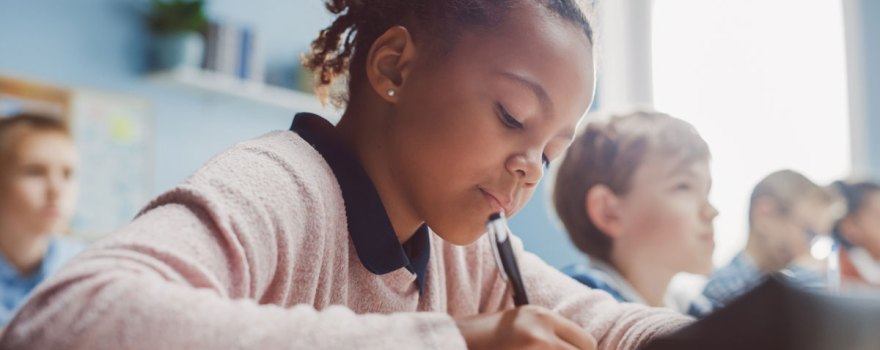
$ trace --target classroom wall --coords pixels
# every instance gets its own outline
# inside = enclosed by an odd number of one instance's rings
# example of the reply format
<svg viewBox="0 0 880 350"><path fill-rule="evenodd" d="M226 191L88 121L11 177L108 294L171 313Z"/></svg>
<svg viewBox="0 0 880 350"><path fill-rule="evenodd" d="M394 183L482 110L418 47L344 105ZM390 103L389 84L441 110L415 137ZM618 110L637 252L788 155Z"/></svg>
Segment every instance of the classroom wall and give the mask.
<svg viewBox="0 0 880 350"><path fill-rule="evenodd" d="M867 135L867 156L869 160L869 173L872 179L880 181L880 1L870 0L860 0L861 26L861 38L863 45L864 58L862 60L864 77L866 106L865 107Z"/></svg>
<svg viewBox="0 0 880 350"><path fill-rule="evenodd" d="M288 127L292 114L287 110L200 94L147 82L144 75L147 69L146 51L149 37L140 17L148 1L130 0L1 0L0 5L0 73L66 86L85 87L146 98L155 110L155 131L156 142L153 192L158 194L182 180L211 156L235 143L269 131ZM245 2L227 0L213 2L209 12L215 17L244 22L257 19L277 35L266 35L267 47L274 48L275 57L286 50L291 60L294 56L293 47L306 47L310 39L327 19L319 2L302 0L297 1L267 0Z"/></svg>
<svg viewBox="0 0 880 350"><path fill-rule="evenodd" d="M286 128L292 116L286 110L185 92L151 84L144 79L147 63L145 58L148 36L140 17L147 1L130 0L0 0L0 74L8 74L68 86L80 86L144 97L152 103L155 113L154 193L158 194L182 180L213 155L238 141L254 137L271 130ZM264 36L268 61L292 59L330 19L318 0L214 0L208 11L212 17L245 23L255 23ZM563 266L581 259L557 224L549 208L544 183L540 186L533 200L511 222L513 231L522 238L526 246L554 266ZM875 180L880 178L880 135L880 64L880 20L880 1L861 0L865 62L868 140L870 170Z"/></svg>

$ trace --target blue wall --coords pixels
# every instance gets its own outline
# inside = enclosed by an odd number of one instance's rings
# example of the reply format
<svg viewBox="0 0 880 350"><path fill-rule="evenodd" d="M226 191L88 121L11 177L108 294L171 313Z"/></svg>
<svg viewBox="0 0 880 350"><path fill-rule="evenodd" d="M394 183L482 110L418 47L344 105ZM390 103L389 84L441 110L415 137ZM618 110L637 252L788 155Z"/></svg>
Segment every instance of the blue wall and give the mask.
<svg viewBox="0 0 880 350"><path fill-rule="evenodd" d="M223 100L152 84L145 81L144 74L147 68L146 53L149 38L141 18L146 1L92 0L67 1L59 0L1 0L0 5L0 73L66 86L85 87L147 98L155 111L156 145L154 183L154 192L158 193L181 181L212 155L239 141L254 137L271 130L288 127L291 116L289 111L244 102ZM273 53L288 51L281 55L292 61L296 58L295 48L307 47L310 39L328 18L317 1L249 1L228 1L214 1L209 12L221 18L248 23L253 18L260 18L260 23L281 36L266 38L267 43L277 48Z"/></svg>
<svg viewBox="0 0 880 350"><path fill-rule="evenodd" d="M147 69L146 53L149 35L142 23L141 15L149 2L132 0L0 0L0 73L64 86L86 87L128 95L140 96L150 101L155 111L155 167L153 192L157 194L181 181L213 155L239 141L255 137L268 131L288 127L291 116L289 111L237 101L230 101L148 83L143 77ZM209 3L208 15L213 18L255 26L264 38L267 63L293 62L318 32L332 20L319 0L216 0ZM511 223L512 229L524 239L527 248L538 253L550 263L557 266L578 260L578 255L562 232L551 221L544 194L539 190L534 199Z"/></svg>
<svg viewBox="0 0 880 350"><path fill-rule="evenodd" d="M880 1L872 0L861 0L861 8L859 12L862 16L861 23L863 27L861 35L863 41L865 57L863 61L866 86L866 115L867 119L865 125L868 129L867 140L870 172L873 179L880 181Z"/></svg>

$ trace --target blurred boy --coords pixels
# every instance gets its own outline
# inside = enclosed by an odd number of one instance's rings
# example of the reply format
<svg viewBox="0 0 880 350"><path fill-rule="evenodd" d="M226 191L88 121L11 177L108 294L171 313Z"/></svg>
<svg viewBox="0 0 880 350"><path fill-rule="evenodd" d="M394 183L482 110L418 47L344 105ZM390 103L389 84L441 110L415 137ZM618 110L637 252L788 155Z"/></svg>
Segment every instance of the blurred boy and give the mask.
<svg viewBox="0 0 880 350"><path fill-rule="evenodd" d="M801 174L791 170L782 170L770 174L758 183L751 194L749 214L749 236L746 248L733 259L729 264L712 274L703 292L704 296L712 302L715 307L723 306L760 283L767 274L782 270L785 276L807 287L819 288L824 282L820 273L795 263L799 259L809 260L810 240L817 235L829 232L832 220L832 198L827 191Z"/></svg>
<svg viewBox="0 0 880 350"><path fill-rule="evenodd" d="M589 263L569 267L562 270L588 287L604 290L620 301L668 307L684 313L699 314L703 306L699 303L682 303L668 293L669 282L679 271L706 275L711 271L714 246L713 221L719 212L707 200L711 184L708 146L690 124L667 115L654 112L638 112L590 123L573 144L559 167L554 193L556 210L570 237L577 247L589 256Z"/></svg>
<svg viewBox="0 0 880 350"><path fill-rule="evenodd" d="M840 253L840 264L844 290L851 292L863 291L876 293L880 288L880 185L869 182L864 182L849 184L838 182L837 184L847 203L847 213L836 225L835 234L842 243L843 248Z"/></svg>
<svg viewBox="0 0 880 350"><path fill-rule="evenodd" d="M74 255L83 249L83 244L53 236L65 231L74 209L77 190L75 178L77 154L70 132L60 120L34 115L20 115L15 117L0 119L0 200L0 298L0 328L5 326L35 287Z"/></svg>

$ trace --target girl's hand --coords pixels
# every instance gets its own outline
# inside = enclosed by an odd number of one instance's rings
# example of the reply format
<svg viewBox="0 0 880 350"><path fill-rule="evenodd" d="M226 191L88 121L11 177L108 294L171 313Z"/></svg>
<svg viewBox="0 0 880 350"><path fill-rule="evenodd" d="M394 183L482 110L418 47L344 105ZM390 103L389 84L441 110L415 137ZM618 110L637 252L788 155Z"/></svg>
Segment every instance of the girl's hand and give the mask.
<svg viewBox="0 0 880 350"><path fill-rule="evenodd" d="M512 309L490 314L482 314L471 317L456 320L457 325L463 336L470 350L487 349L538 349L591 350L596 349L596 341L589 333L573 322L554 312L538 306L527 305Z"/></svg>

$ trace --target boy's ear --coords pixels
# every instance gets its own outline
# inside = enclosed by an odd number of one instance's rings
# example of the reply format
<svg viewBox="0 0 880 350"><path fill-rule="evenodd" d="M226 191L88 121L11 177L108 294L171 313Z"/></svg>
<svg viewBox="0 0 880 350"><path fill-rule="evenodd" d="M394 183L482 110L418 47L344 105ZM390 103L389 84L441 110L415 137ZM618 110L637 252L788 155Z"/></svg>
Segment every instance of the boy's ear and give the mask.
<svg viewBox="0 0 880 350"><path fill-rule="evenodd" d="M585 211L588 218L599 230L613 239L619 237L623 230L623 225L621 220L620 205L620 199L608 186L600 184L592 187L587 191L585 198Z"/></svg>
<svg viewBox="0 0 880 350"><path fill-rule="evenodd" d="M416 54L416 49L411 36L407 29L401 26L393 26L374 41L366 58L366 77L373 90L383 99L392 103L396 102L411 70Z"/></svg>

